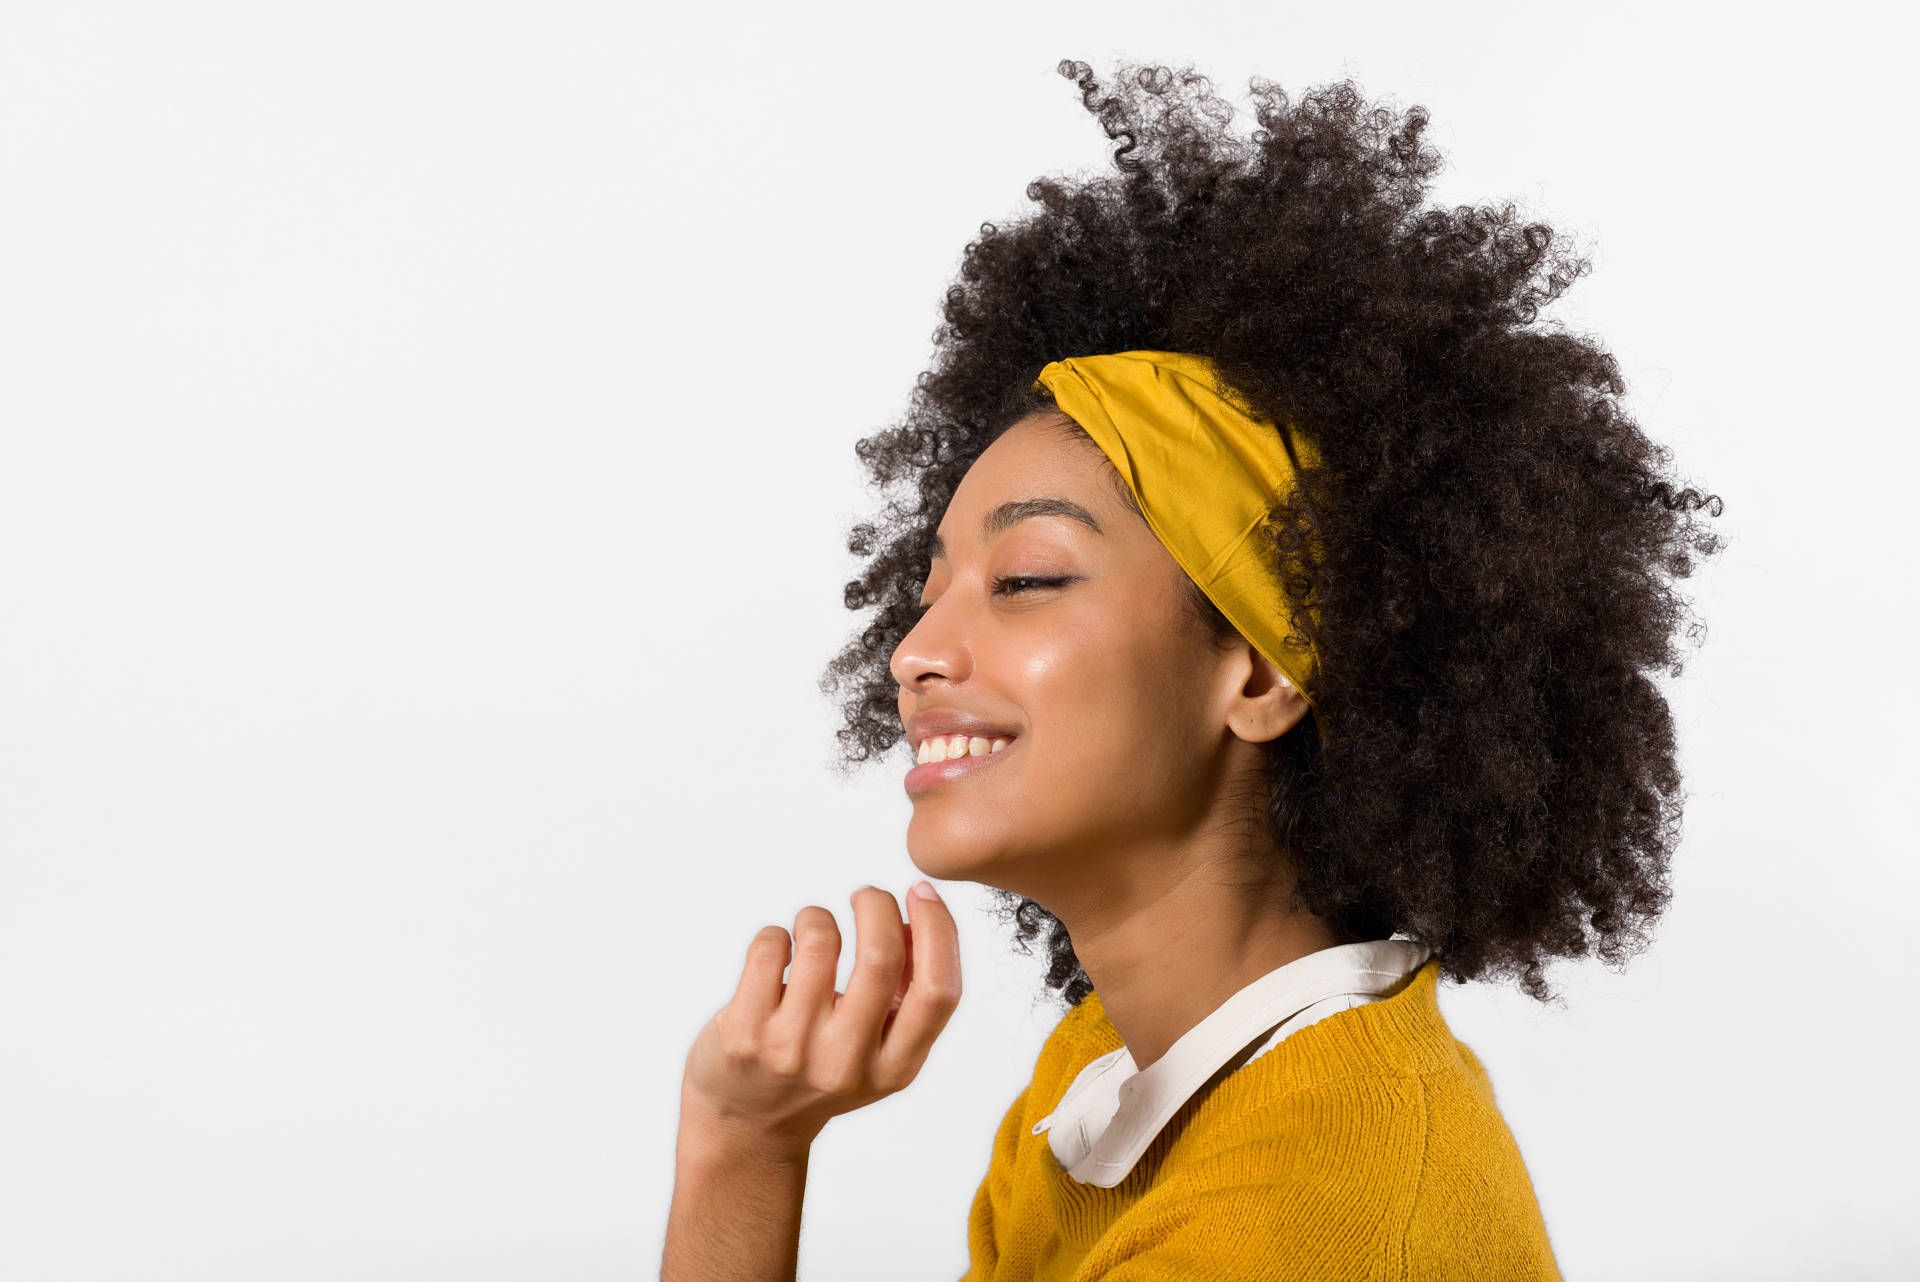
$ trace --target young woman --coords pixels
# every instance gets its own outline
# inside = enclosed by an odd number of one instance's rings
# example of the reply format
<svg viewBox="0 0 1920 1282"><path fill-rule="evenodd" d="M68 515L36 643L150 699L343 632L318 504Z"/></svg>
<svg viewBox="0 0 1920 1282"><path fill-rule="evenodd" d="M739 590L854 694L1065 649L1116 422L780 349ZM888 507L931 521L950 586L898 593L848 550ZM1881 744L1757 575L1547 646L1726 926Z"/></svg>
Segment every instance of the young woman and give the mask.
<svg viewBox="0 0 1920 1282"><path fill-rule="evenodd" d="M1030 185L1040 212L971 243L908 420L859 445L877 482L908 487L849 540L868 565L845 598L874 616L830 667L850 762L910 747L908 854L928 876L992 886L1022 945L1043 935L1063 1015L994 1139L969 1221L970 1279L1556 1278L1557 1267L1528 1174L1481 1065L1438 1013L1437 982L1511 978L1543 1001L1553 957L1629 957L1663 908L1681 801L1672 722L1651 674L1680 670L1681 579L1720 545L1697 515L1721 504L1668 479L1668 458L1622 410L1618 366L1594 340L1533 322L1587 266L1507 207L1423 208L1440 157L1422 141L1426 114L1370 108L1346 82L1290 98L1255 80L1258 128L1242 140L1204 78L1150 67L1104 90L1083 63L1062 63L1116 146L1117 175ZM756 937L732 1000L701 1033L688 1059L664 1280L793 1278L808 1147L827 1121L908 1085L961 996L955 920L925 882L901 905L874 887L853 895L858 950L845 994L832 990L841 941L831 913L814 905Z"/></svg>

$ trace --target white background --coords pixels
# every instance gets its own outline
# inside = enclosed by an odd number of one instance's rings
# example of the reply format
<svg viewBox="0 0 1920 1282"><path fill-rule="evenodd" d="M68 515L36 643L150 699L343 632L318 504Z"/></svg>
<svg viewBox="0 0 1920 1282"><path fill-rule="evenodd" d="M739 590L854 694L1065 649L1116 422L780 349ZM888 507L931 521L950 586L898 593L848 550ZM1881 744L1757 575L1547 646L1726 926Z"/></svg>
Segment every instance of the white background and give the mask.
<svg viewBox="0 0 1920 1282"><path fill-rule="evenodd" d="M1670 916L1631 969L1561 968L1566 1005L1543 1009L1512 989L1442 987L1445 1015L1488 1065L1569 1279L1896 1278L1912 1268L1916 770L1911 120L1902 38L1859 6L1454 4L717 5L368 3L107 5L67 2L6 8L0 58L0 1274L18 1280L627 1279L658 1274L684 1053L732 988L752 934L818 902L850 928L854 888L909 886L901 757L847 785L827 772L838 718L814 682L847 633L845 527L872 506L851 443L902 413L962 247L983 221L1019 215L1029 178L1105 166L1108 144L1055 62L1190 61L1239 104L1253 74L1298 91L1349 75L1373 98L1427 106L1448 159L1434 201L1513 200L1591 248L1596 269L1547 314L1595 332L1621 360L1641 424L1726 504L1727 548L1692 585L1711 633L1673 690L1691 795ZM967 996L912 1088L831 1124L814 1149L800 1267L808 1279L953 1279L966 1268L965 1219L998 1123L1057 1014L971 884L951 884L966 949Z"/></svg>

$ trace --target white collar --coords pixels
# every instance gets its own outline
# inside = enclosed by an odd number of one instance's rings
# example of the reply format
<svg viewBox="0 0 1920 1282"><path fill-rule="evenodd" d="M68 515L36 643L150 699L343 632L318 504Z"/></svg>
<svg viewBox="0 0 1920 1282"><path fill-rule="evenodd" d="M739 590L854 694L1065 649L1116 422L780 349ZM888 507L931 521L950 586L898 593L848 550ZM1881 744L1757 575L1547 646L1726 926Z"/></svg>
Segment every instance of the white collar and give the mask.
<svg viewBox="0 0 1920 1282"><path fill-rule="evenodd" d="M1137 1069L1126 1046L1095 1058L1080 1071L1054 1109L1031 1129L1034 1136L1050 1130L1049 1145L1064 1169L1079 1182L1110 1189L1122 1181L1175 1113L1228 1061L1270 1033L1257 1058L1285 1036L1325 1016L1380 997L1423 964L1433 950L1415 941L1388 939L1326 947L1278 967L1235 993L1186 1033L1144 1070Z"/></svg>

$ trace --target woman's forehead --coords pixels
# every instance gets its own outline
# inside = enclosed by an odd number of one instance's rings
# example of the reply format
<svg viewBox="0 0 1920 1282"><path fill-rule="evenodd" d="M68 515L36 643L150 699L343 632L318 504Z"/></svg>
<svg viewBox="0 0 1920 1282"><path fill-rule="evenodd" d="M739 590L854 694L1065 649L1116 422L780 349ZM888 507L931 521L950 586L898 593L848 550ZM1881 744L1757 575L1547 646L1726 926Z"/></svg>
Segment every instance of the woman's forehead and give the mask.
<svg viewBox="0 0 1920 1282"><path fill-rule="evenodd" d="M984 450L968 470L949 505L949 512L963 505L982 511L1008 500L1051 495L1070 499L1102 518L1102 525L1125 507L1115 489L1125 488L1098 445L1068 417L1054 410L1027 416L1008 428Z"/></svg>

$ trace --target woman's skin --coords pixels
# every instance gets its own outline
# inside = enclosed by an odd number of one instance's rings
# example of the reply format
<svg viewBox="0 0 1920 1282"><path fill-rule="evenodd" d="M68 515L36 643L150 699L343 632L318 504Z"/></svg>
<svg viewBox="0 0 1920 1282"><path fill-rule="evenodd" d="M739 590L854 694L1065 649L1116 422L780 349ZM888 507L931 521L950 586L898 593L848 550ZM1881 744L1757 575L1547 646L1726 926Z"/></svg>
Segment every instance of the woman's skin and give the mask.
<svg viewBox="0 0 1920 1282"><path fill-rule="evenodd" d="M914 865L935 878L978 882L1027 895L1062 919L1117 1031L1142 1069L1235 992L1281 964L1344 941L1326 921L1285 907L1292 877L1256 878L1253 867L1281 867L1265 817L1259 746L1290 729L1308 711L1296 688L1244 639L1219 647L1187 604L1180 568L1123 497L1098 448L1062 415L1045 412L1018 421L973 462L943 515L922 601L927 610L890 659L910 748L949 715L973 716L1010 739L1005 750L964 770L918 765L904 782L914 807L906 843ZM827 1121L908 1086L961 997L958 929L943 900L908 895L910 926L890 893L866 886L855 893L856 961L844 996L832 990L841 941L831 912L815 905L755 936L734 997L701 1032L688 1058L662 1281L794 1279L808 1150Z"/></svg>

